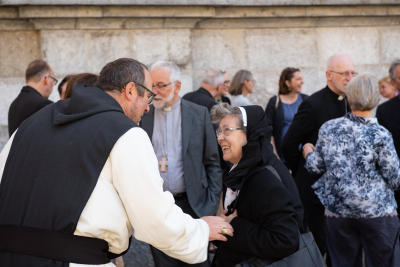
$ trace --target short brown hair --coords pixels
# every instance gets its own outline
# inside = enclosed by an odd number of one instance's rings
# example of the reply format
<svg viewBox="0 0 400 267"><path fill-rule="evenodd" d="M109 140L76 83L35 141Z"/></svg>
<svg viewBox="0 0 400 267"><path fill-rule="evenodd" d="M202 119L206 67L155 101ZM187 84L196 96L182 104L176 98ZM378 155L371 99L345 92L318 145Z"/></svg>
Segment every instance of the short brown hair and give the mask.
<svg viewBox="0 0 400 267"><path fill-rule="evenodd" d="M50 67L47 62L46 62L42 60L38 59L29 63L27 68L26 71L26 82L33 80L36 82L39 82L42 77L43 76L50 73Z"/></svg>
<svg viewBox="0 0 400 267"><path fill-rule="evenodd" d="M245 81L250 81L253 77L252 73L250 71L246 70L239 70L234 76L232 79L229 90L228 89L230 95L235 96L242 94L242 86L243 86Z"/></svg>
<svg viewBox="0 0 400 267"><path fill-rule="evenodd" d="M145 73L144 69L148 69L144 64L136 60L129 58L120 58L105 65L101 71L98 80L94 86L98 87L104 91L117 91L121 93L127 84L131 82L137 83L144 84L145 80ZM139 96L144 96L144 89L140 86L136 86Z"/></svg>
<svg viewBox="0 0 400 267"><path fill-rule="evenodd" d="M300 70L301 69L288 67L283 70L280 76L279 83L279 94L284 95L288 94L290 91L286 83L286 81L288 81L290 82L296 72L300 72Z"/></svg>
<svg viewBox="0 0 400 267"><path fill-rule="evenodd" d="M68 81L65 93L64 99L66 99L71 98L73 91L73 87L75 83L80 84L85 84L87 88L88 87L93 87L96 82L99 76L94 74L88 73L81 73L83 74L70 75Z"/></svg>

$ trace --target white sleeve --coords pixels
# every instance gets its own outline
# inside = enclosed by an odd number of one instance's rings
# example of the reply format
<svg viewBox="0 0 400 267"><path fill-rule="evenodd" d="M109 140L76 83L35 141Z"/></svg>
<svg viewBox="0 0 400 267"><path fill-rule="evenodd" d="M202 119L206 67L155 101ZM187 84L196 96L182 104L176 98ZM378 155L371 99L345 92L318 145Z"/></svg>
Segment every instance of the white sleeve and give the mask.
<svg viewBox="0 0 400 267"><path fill-rule="evenodd" d="M112 165L113 183L124 205L130 221L134 230L134 235L136 239L146 242L150 244L172 257L191 264L203 262L207 259L207 255L209 234L209 228L205 221L198 219L193 219L190 215L184 214L180 208L174 204L174 199L171 193L167 192L163 192L163 181L159 173L157 159L155 155L149 138L145 131L138 127L135 127L125 133L116 143L110 155Z"/></svg>
<svg viewBox="0 0 400 267"><path fill-rule="evenodd" d="M5 166L10 150L13 140L14 137L17 131L17 129L10 138L4 147L0 155L0 185L1 183L1 182Z"/></svg>

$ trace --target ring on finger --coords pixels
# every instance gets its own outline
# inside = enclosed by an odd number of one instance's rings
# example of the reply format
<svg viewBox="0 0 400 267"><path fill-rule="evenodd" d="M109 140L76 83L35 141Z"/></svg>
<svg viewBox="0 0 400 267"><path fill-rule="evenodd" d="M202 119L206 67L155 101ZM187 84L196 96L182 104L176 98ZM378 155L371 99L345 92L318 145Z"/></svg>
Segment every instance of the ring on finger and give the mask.
<svg viewBox="0 0 400 267"><path fill-rule="evenodd" d="M225 235L228 233L228 229L226 228L222 228L222 234Z"/></svg>

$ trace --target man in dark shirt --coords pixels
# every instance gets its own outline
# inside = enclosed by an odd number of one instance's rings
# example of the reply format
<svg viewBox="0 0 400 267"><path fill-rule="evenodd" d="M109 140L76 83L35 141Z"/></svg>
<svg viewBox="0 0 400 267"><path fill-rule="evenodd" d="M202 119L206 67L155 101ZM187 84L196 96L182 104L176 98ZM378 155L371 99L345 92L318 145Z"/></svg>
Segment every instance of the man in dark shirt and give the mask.
<svg viewBox="0 0 400 267"><path fill-rule="evenodd" d="M221 70L217 69L209 69L204 73L202 81L201 86L197 91L191 92L186 94L183 98L184 99L202 106L206 106L209 112L213 106L217 104L214 98L220 94L224 87L224 75Z"/></svg>
<svg viewBox="0 0 400 267"><path fill-rule="evenodd" d="M400 95L399 95L378 106L376 116L378 120L379 124L386 128L392 135L396 151L399 156L400 154ZM391 63L391 66L389 70L389 75L391 80L391 84L396 88L396 90L400 91L400 58ZM395 193L395 198L398 204L397 212L400 218L400 192L398 189Z"/></svg>
<svg viewBox="0 0 400 267"><path fill-rule="evenodd" d="M48 98L52 91L54 86L59 82L55 78L54 70L43 60L35 60L30 62L26 71L26 81L27 85L23 87L20 93L10 106L8 117L9 136L11 136L23 121L44 107L52 103Z"/></svg>
<svg viewBox="0 0 400 267"><path fill-rule="evenodd" d="M316 144L320 127L327 121L336 118L341 117L351 110L345 98L346 86L355 75L353 62L350 58L344 55L334 55L329 59L326 72L327 82L327 86L323 89L315 93L305 100L300 106L286 134L283 139L281 148L284 158L292 171L300 194L305 211L305 219L304 224L309 227L322 254L327 253L325 216L324 215L325 209L314 192L311 187L322 175L317 175L309 173L304 167L305 161L298 147L307 143ZM326 264L330 266L329 257Z"/></svg>

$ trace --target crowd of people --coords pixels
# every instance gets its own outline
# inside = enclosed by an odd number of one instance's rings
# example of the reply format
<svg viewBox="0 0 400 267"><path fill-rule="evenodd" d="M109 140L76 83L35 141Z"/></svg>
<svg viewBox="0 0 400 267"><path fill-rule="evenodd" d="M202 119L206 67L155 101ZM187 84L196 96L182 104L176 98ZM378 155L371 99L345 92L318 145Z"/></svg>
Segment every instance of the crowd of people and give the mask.
<svg viewBox="0 0 400 267"><path fill-rule="evenodd" d="M8 117L10 139L0 155L0 234L5 231L18 242L0 251L0 261L9 266L62 266L62 262L70 262L72 267L82 264L103 264L111 267L129 248L131 235L149 244L156 267L195 266L232 266L257 258L269 264L291 256L298 250L300 235L311 231L327 267L346 267L379 266L400 266L400 227L398 204L400 197L400 98L400 60L393 61L388 76L378 80L373 74L358 74L350 57L343 55L333 55L327 62L325 87L309 96L301 93L304 81L300 68L286 67L280 76L276 95L270 98L265 108L252 104L248 98L257 83L249 70L240 70L230 79L225 70L206 69L199 89L180 97L181 75L179 67L172 61L157 61L149 68L134 59L122 58L109 63L98 74L82 73L67 76L58 83L53 69L46 61L36 60L29 64L26 73L26 84L10 107ZM45 235L47 242L38 250L21 244L38 235ZM54 103L47 99L57 83L61 101ZM210 250L216 252L211 262L208 258ZM378 106L382 96L390 100ZM91 243L85 239L78 240L70 237L88 237ZM372 111L377 107L375 119Z"/></svg>

